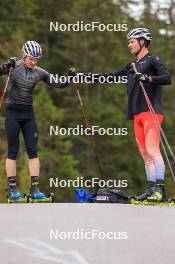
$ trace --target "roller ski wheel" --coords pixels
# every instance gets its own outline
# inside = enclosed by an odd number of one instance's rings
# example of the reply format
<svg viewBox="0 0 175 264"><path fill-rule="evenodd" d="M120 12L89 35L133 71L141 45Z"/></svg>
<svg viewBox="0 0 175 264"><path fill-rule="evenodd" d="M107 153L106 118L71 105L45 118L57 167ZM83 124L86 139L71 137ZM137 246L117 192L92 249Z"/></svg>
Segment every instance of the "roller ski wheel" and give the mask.
<svg viewBox="0 0 175 264"><path fill-rule="evenodd" d="M27 195L27 202L30 203L53 203L54 201L54 195L55 194L51 193L46 196L45 195L45 194L38 196L40 195L34 195L30 193L30 194Z"/></svg>
<svg viewBox="0 0 175 264"><path fill-rule="evenodd" d="M9 203L27 203L27 196L25 194L23 195L20 193L16 191L14 192L10 192L7 197L8 204Z"/></svg>
<svg viewBox="0 0 175 264"><path fill-rule="evenodd" d="M167 199L163 201L147 201L149 200L138 201L137 199L133 198L131 198L130 203L130 204L139 205L155 206L175 206L175 199Z"/></svg>

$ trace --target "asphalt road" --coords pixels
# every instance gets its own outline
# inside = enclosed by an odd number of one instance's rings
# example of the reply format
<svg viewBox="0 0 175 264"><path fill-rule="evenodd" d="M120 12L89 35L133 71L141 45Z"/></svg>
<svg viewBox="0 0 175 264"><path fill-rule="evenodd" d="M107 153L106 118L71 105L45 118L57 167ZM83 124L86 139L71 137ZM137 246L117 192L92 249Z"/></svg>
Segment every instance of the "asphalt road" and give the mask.
<svg viewBox="0 0 175 264"><path fill-rule="evenodd" d="M175 207L153 207L129 205L111 204L0 204L0 263L5 264L43 264L47 263L76 264L141 264L153 264L170 264L174 263L175 255Z"/></svg>

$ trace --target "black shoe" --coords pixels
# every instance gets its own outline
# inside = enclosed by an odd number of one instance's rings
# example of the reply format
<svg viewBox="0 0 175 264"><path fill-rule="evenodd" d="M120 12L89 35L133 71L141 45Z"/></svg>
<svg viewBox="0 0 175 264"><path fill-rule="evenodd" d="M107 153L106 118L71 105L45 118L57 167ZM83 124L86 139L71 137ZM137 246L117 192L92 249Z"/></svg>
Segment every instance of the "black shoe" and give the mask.
<svg viewBox="0 0 175 264"><path fill-rule="evenodd" d="M156 202L162 202L166 200L165 184L164 180L157 180L156 183L156 185L154 193L149 197L148 198L147 200L149 201Z"/></svg>
<svg viewBox="0 0 175 264"><path fill-rule="evenodd" d="M147 184L147 188L146 192L141 195L135 198L139 201L141 201L145 200L154 193L155 189L156 183L151 181L148 181Z"/></svg>

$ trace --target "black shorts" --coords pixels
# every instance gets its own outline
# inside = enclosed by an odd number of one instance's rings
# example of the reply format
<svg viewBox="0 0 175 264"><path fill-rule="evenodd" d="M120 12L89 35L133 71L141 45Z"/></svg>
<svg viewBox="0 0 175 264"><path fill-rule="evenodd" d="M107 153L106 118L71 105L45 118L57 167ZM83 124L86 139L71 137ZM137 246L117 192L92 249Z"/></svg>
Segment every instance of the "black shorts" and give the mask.
<svg viewBox="0 0 175 264"><path fill-rule="evenodd" d="M15 104L9 105L10 104L6 105L6 112L5 127L8 145L8 158L14 160L16 160L18 151L19 151L19 144L20 146L19 138L20 132L22 132L24 139L28 156L31 160L32 159L37 157L37 151L38 131L37 126L33 109L31 105L21 105Z"/></svg>

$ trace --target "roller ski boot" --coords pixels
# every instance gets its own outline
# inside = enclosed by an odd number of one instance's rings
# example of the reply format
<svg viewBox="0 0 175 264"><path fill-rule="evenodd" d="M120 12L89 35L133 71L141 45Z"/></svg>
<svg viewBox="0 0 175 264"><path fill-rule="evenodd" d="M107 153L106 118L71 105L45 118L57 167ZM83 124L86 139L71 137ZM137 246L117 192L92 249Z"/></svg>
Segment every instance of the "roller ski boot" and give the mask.
<svg viewBox="0 0 175 264"><path fill-rule="evenodd" d="M152 196L155 191L155 182L149 181L147 183L147 188L146 192L141 195L137 197L136 198L137 201L142 201L147 200L148 197Z"/></svg>
<svg viewBox="0 0 175 264"><path fill-rule="evenodd" d="M10 176L12 177L8 177L8 189L7 202L10 203L25 203L27 202L27 198L26 195L23 195L17 191L16 186L16 176Z"/></svg>
<svg viewBox="0 0 175 264"><path fill-rule="evenodd" d="M35 187L30 189L30 194L27 195L28 201L28 203L53 203L54 201L54 195L55 194L51 193L47 196L43 193L41 192L40 191L38 187Z"/></svg>
<svg viewBox="0 0 175 264"><path fill-rule="evenodd" d="M27 199L26 195L23 195L16 190L15 189L11 191L9 191L8 197L7 195L8 203L27 203Z"/></svg>
<svg viewBox="0 0 175 264"><path fill-rule="evenodd" d="M167 199L166 197L165 190L165 185L164 181L160 180L157 180L156 183L154 192L149 196L145 199L144 200L140 200L132 198L130 201L131 204L140 205L144 205L161 206L175 206L175 199L169 198L171 199Z"/></svg>
<svg viewBox="0 0 175 264"><path fill-rule="evenodd" d="M166 202L167 201L165 191L165 182L162 180L158 180L157 179L156 184L155 190L153 194L147 198L147 201L152 202L164 202L164 201Z"/></svg>

